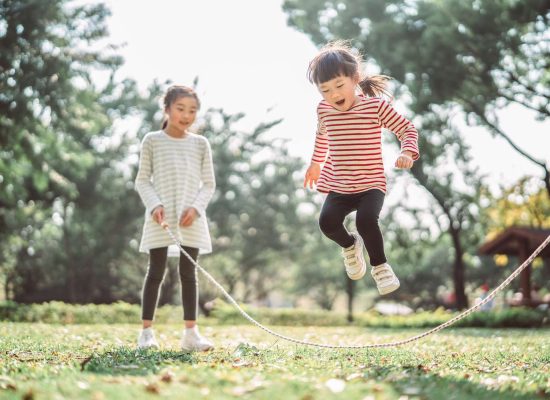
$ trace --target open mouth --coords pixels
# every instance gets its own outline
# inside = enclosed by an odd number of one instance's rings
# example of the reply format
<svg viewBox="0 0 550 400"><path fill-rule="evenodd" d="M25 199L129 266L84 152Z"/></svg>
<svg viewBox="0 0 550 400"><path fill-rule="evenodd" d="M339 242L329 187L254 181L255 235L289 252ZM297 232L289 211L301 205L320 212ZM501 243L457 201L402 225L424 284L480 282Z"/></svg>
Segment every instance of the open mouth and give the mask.
<svg viewBox="0 0 550 400"><path fill-rule="evenodd" d="M343 99L338 101L335 103L339 106L343 105L345 103L345 99Z"/></svg>

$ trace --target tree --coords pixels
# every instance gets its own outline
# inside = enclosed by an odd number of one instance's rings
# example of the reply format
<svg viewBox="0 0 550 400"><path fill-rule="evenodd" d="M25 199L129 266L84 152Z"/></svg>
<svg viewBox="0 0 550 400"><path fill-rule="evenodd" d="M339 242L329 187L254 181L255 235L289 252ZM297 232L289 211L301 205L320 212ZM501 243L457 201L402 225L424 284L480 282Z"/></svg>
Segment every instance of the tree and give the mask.
<svg viewBox="0 0 550 400"><path fill-rule="evenodd" d="M466 115L468 123L486 128L488 132L505 140L522 156L542 169L543 179L547 193L550 198L550 171L546 161L529 154L513 141L499 121L498 112L512 104L531 111L542 121L550 115L550 45L548 40L550 11L548 0L531 0L518 2L486 0L455 1L451 0L438 1L428 0L411 2L404 0L362 2L355 0L317 2L305 0L286 0L283 7L289 13L289 23L308 33L317 44L336 37L355 39L358 49L366 52L389 74L404 84L412 94L411 110L418 114L429 111L432 105L459 105Z"/></svg>
<svg viewBox="0 0 550 400"><path fill-rule="evenodd" d="M269 130L281 121L260 124L251 133L235 130L232 126L242 118L244 114L228 115L221 110L210 110L206 115L202 132L211 142L214 160L217 190L208 208L214 242L214 254L204 259L204 264L221 276L225 287L233 294L237 294L244 301L265 299L270 291L277 287L283 287L291 273L290 263L302 245L301 226L303 222L296 210L301 202L299 185L295 174L302 166L302 161L288 153L283 141L268 138Z"/></svg>
<svg viewBox="0 0 550 400"><path fill-rule="evenodd" d="M481 202L485 206L480 216L486 235L486 240L490 240L507 228L514 226L527 227L535 229L550 229L550 202L545 189L537 178L531 177L524 177L514 184L501 186L498 194L491 193L488 189L482 190ZM512 267L517 264L504 255L497 255L491 260L486 258L487 265L476 273L479 282L487 282L492 285L501 281L505 275L509 274L510 270L502 267ZM532 263L533 282L549 282L550 276L550 265L547 258L544 262L540 256ZM518 258L517 262L524 261Z"/></svg>
<svg viewBox="0 0 550 400"><path fill-rule="evenodd" d="M128 234L137 209L119 201L129 190L122 167L128 141L116 136L113 121L128 115L139 102L135 81L115 79L115 73L122 61L112 47L90 50L97 41L106 36L105 18L110 14L104 5L69 6L65 0L51 2L4 0L0 2L0 120L0 177L4 189L0 194L0 272L5 276L7 297L22 301L58 299L77 302L112 301L111 276L120 276L116 262L127 250ZM103 88L95 86L90 75L97 70L105 71L110 78Z"/></svg>
<svg viewBox="0 0 550 400"><path fill-rule="evenodd" d="M444 120L461 111L472 114L464 105L447 95L457 88L468 89L471 97L487 99L478 93L492 88L492 83L478 82L479 77L485 75L463 68L455 48L469 48L470 44L463 38L450 35L457 26L440 22L450 13L444 9L459 3L422 1L413 3L402 1L385 2L331 1L321 3L304 0L288 0L283 5L289 16L289 24L307 33L317 45L336 38L353 39L358 50L367 51L380 67L382 73L392 76L405 85L397 89L405 91L410 99L408 106L416 113L421 133L421 147L423 155L412 171L413 176L430 194L447 222L441 225L439 217L435 220L451 237L454 250L453 272L458 308L466 307L464 265L463 257L467 248L464 242L472 245L475 239L472 228L477 214L477 193L471 190L478 188L476 170L469 165L469 158L461 136ZM457 58L459 62L448 62ZM467 64L472 57L466 57ZM476 2L476 6L486 2Z"/></svg>

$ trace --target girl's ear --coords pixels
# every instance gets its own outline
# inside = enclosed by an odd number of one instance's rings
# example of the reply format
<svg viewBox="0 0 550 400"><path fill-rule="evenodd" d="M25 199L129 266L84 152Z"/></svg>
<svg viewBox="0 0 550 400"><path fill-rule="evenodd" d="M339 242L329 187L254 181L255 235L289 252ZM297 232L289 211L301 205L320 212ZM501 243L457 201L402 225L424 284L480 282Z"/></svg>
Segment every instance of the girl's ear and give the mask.
<svg viewBox="0 0 550 400"><path fill-rule="evenodd" d="M359 72L356 72L353 77L353 81L355 85L358 85L361 79L360 78Z"/></svg>

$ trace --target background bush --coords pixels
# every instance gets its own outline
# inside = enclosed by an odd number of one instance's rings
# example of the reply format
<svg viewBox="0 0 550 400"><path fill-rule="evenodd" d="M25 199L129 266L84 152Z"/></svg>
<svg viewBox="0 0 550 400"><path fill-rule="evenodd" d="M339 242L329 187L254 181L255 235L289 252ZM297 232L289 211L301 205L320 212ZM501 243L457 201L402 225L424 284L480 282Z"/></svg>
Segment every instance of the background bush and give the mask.
<svg viewBox="0 0 550 400"><path fill-rule="evenodd" d="M0 321L23 322L39 322L57 324L87 324L138 323L141 319L140 305L121 302L98 305L94 304L76 305L60 302L51 302L39 304L23 304L8 301L0 303ZM242 306L246 312L259 322L268 326L276 325L289 326L345 326L349 324L344 313L322 310L280 309ZM550 312L541 310L518 307L500 310L475 312L454 325L460 327L517 328L531 328L550 327ZM443 323L458 314L441 309L431 312L425 311L406 316L384 316L373 310L356 314L354 325L381 328L431 328ZM201 317L201 323L212 325L239 325L248 323L233 306L217 299L209 317ZM180 305L166 305L158 308L154 319L159 323L179 323L182 319L182 311Z"/></svg>

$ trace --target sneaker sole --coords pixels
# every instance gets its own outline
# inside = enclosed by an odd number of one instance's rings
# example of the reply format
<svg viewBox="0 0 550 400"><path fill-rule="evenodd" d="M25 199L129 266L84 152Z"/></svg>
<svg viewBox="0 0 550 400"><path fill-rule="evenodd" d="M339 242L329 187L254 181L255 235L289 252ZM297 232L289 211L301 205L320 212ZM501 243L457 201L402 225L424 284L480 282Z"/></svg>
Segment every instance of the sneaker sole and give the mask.
<svg viewBox="0 0 550 400"><path fill-rule="evenodd" d="M138 344L137 349L140 350L152 349L159 350L160 348L160 346L156 345L140 346Z"/></svg>
<svg viewBox="0 0 550 400"><path fill-rule="evenodd" d="M365 265L358 273L354 275L350 274L346 271L349 278L353 280L358 280L364 277L367 269Z"/></svg>
<svg viewBox="0 0 550 400"><path fill-rule="evenodd" d="M358 280L364 277L366 273L367 269L365 260L363 258L363 254L364 244L363 240L359 234L355 232L351 235L355 238L356 242L356 246L358 244L361 249L361 253L360 257L362 258L361 268L358 273L354 274L350 274L346 269L346 272L348 276L351 280Z"/></svg>
<svg viewBox="0 0 550 400"><path fill-rule="evenodd" d="M187 352L206 352L210 351L214 349L214 346L208 347L210 348L202 349L195 349L197 348L190 349L182 346L181 349L182 351Z"/></svg>
<svg viewBox="0 0 550 400"><path fill-rule="evenodd" d="M397 281L393 283L393 284L386 287L380 288L378 288L380 295L385 295L390 293L396 290L400 287L400 283L398 279L395 280Z"/></svg>

